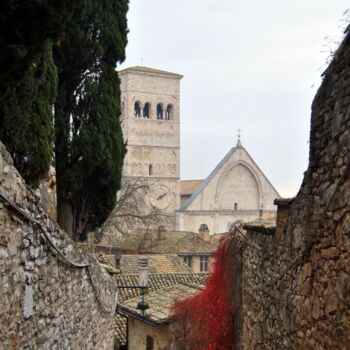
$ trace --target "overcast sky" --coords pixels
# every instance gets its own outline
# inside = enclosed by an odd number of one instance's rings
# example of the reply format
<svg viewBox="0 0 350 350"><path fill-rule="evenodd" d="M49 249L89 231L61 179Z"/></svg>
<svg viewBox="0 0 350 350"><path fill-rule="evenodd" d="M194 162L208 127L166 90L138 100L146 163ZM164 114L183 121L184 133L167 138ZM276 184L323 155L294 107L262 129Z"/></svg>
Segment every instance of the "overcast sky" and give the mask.
<svg viewBox="0 0 350 350"><path fill-rule="evenodd" d="M308 160L308 143L310 123L310 111L312 100L321 82L320 76L327 66L331 51L337 47L346 24L344 13L349 6L349 0L151 0L130 0L129 21L129 43L126 50L127 59L119 69L141 64L141 58L144 66L166 70L184 75L181 84L181 179L204 179L237 141L237 128L242 130L241 142L282 196L287 197L294 196L299 189Z"/></svg>

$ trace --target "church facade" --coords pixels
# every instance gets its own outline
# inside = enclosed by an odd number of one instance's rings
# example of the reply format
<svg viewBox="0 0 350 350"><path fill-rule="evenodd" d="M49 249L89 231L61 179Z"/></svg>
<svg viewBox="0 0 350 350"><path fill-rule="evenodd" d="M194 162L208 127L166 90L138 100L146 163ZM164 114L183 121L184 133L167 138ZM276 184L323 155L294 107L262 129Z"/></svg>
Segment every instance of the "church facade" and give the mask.
<svg viewBox="0 0 350 350"><path fill-rule="evenodd" d="M228 232L234 223L252 221L257 219L265 214L274 214L277 210L273 203L275 198L280 198L278 193L243 146L239 138L236 146L232 148L205 180L201 182L198 186L176 213L176 218L177 230L184 231L198 231L200 227L206 226L211 233L219 233Z"/></svg>
<svg viewBox="0 0 350 350"><path fill-rule="evenodd" d="M122 124L124 136L127 143L127 152L124 162L122 191L128 184L138 182L147 185L147 190L139 193L139 198L136 202L142 205L144 211L155 209L161 214L156 223L161 229L198 232L201 225L206 225L211 233L219 233L226 232L232 224L238 221L251 221L259 217L263 213L276 211L273 201L280 196L239 141L204 181L198 181L196 190L186 194L186 200L180 201L181 192L180 187L180 82L182 75L141 66L137 66L118 71L121 82Z"/></svg>

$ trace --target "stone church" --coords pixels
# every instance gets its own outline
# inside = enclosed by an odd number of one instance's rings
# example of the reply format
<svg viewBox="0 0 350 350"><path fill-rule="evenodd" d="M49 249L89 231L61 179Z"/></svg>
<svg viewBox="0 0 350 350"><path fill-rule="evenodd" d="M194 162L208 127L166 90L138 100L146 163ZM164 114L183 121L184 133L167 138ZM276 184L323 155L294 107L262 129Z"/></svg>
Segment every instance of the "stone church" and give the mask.
<svg viewBox="0 0 350 350"><path fill-rule="evenodd" d="M200 227L207 227L211 233L219 233L226 232L230 229L232 225L238 222L246 222L254 220L267 213L275 213L274 199L281 197L242 145L239 138L236 146L232 148L205 180L201 181L195 180L197 186L192 193L184 193L185 199L176 214L177 229L181 231L198 231Z"/></svg>
<svg viewBox="0 0 350 350"><path fill-rule="evenodd" d="M159 220L158 224L168 230L190 231L197 232L201 225L206 225L211 233L225 233L235 221L251 221L257 219L264 212L276 212L273 201L280 196L239 141L204 181L198 180L180 182L180 82L182 75L137 65L118 72L121 82L122 126L128 150L124 161L123 180L124 185L134 181L140 181L147 184L147 191L143 192L140 201L144 207L155 208L168 220ZM185 193L181 193L181 188L186 189Z"/></svg>

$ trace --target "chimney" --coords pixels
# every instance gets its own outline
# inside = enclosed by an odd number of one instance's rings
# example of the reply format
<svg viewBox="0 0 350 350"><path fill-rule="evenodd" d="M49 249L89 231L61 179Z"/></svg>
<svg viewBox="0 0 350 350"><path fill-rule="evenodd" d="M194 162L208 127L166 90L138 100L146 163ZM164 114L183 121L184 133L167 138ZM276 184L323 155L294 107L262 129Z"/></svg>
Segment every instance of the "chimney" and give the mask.
<svg viewBox="0 0 350 350"><path fill-rule="evenodd" d="M146 287L148 284L148 279L149 269L148 262L148 258L143 257L139 257L138 261L139 277L139 286Z"/></svg>
<svg viewBox="0 0 350 350"><path fill-rule="evenodd" d="M208 241L210 240L209 233L209 229L207 225L205 224L201 224L200 228L199 229L199 235L203 240Z"/></svg>
<svg viewBox="0 0 350 350"><path fill-rule="evenodd" d="M116 269L120 269L120 265L122 256L120 253L116 253L118 254L115 254L115 267Z"/></svg>

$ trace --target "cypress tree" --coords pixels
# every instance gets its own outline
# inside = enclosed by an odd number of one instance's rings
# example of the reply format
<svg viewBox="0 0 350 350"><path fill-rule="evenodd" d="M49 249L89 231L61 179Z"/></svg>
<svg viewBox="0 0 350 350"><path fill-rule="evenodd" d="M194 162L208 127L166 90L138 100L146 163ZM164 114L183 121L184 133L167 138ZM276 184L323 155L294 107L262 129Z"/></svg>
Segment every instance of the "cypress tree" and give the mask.
<svg viewBox="0 0 350 350"><path fill-rule="evenodd" d="M121 173L125 149L119 118L120 112L120 102L119 79L115 69L117 62L122 62L125 58L125 48L127 41L127 28L126 15L128 8L128 0L84 0L75 10L71 17L60 46L55 47L54 54L59 76L58 97L55 104L55 131L56 135L55 150L57 189L57 215L59 224L77 240L84 240L87 233L103 223L115 205L116 193L120 186Z"/></svg>
<svg viewBox="0 0 350 350"><path fill-rule="evenodd" d="M57 81L57 73L52 56L52 42L57 40L64 27L66 14L74 7L69 0L1 0L0 5L0 137L13 157L16 166L27 183L36 186L41 178L44 177L52 160L53 126L52 106L55 100Z"/></svg>
<svg viewBox="0 0 350 350"><path fill-rule="evenodd" d="M57 72L52 56L52 45L49 39L43 46L43 51L37 54L30 67L22 73L22 79L13 83L9 82L6 93L0 97L0 137L13 157L15 166L27 182L34 187L38 185L40 179L45 176L51 163L53 150L52 144L53 140L53 118L52 107L55 101L57 82Z"/></svg>

